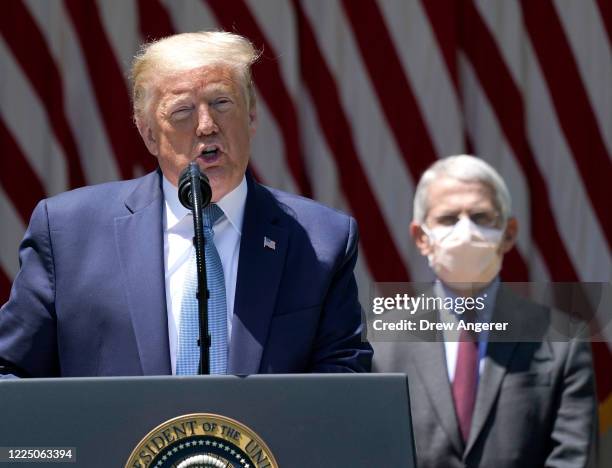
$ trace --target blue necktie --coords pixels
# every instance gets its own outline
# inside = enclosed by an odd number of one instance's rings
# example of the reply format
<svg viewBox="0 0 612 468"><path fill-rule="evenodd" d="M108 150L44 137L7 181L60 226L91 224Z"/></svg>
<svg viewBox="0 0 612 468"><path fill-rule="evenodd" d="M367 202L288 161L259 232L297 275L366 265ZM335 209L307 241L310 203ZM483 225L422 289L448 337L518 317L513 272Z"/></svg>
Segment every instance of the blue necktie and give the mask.
<svg viewBox="0 0 612 468"><path fill-rule="evenodd" d="M206 240L205 251L205 259L207 278L207 284L210 295L208 306L209 328L211 336L210 361L210 374L225 374L227 369L227 312L224 276L221 261L213 240L214 236L213 225L223 214L222 210L215 204L211 204L203 210L204 235ZM193 251L185 277L179 332L179 340L176 370L176 375L197 375L200 353L197 343L199 335L198 304L196 295L197 287L197 276L195 250Z"/></svg>

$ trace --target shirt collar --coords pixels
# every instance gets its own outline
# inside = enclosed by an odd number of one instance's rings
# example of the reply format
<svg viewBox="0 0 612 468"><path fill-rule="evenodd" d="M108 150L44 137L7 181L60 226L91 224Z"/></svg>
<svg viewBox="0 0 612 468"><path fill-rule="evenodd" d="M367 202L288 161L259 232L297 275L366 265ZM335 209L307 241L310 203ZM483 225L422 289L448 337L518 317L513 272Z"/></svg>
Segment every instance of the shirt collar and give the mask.
<svg viewBox="0 0 612 468"><path fill-rule="evenodd" d="M243 176L241 183L234 189L223 197L217 204L222 210L230 223L237 232L241 234L242 225L248 189L246 178ZM165 199L166 213L166 224L165 229L170 230L184 218L192 212L182 205L178 197L178 189L162 175L162 187Z"/></svg>
<svg viewBox="0 0 612 468"><path fill-rule="evenodd" d="M248 189L246 178L243 176L242 180L238 186L222 198L217 204L222 210L229 221L238 234L241 234Z"/></svg>
<svg viewBox="0 0 612 468"><path fill-rule="evenodd" d="M184 217L190 213L190 211L182 205L178 197L178 189L166 179L166 177L162 175L162 187L165 201L166 223L165 230L170 230L178 224Z"/></svg>

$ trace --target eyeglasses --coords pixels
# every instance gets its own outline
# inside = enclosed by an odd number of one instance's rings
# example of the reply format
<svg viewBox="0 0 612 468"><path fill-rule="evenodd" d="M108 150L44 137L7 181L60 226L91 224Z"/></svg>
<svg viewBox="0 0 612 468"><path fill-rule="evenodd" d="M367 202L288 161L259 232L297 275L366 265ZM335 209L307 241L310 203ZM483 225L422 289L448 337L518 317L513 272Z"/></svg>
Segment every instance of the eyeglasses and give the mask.
<svg viewBox="0 0 612 468"><path fill-rule="evenodd" d="M493 228L497 227L499 223L500 217L497 213L491 212L475 212L467 214L467 215L472 222L477 225L482 227ZM455 214L444 214L439 216L433 217L434 224L444 226L453 226L458 222L461 216L465 216L461 213L457 213Z"/></svg>

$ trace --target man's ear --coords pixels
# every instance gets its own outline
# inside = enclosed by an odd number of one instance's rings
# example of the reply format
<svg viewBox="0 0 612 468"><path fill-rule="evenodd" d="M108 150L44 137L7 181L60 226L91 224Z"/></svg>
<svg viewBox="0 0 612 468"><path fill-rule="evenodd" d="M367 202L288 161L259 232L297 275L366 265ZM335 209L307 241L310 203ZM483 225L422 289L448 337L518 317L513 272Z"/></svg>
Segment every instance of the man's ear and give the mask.
<svg viewBox="0 0 612 468"><path fill-rule="evenodd" d="M412 237L415 244L421 255L426 256L431 252L431 246L429 238L422 228L420 223L412 221L409 228L411 237Z"/></svg>
<svg viewBox="0 0 612 468"><path fill-rule="evenodd" d="M511 250L514 246L516 242L518 234L518 222L516 218L513 217L508 219L503 235L502 240L500 246L500 253L504 254Z"/></svg>
<svg viewBox="0 0 612 468"><path fill-rule="evenodd" d="M150 153L155 156L158 156L159 152L159 148L157 140L153 132L153 130L146 119L142 118L136 118L136 123L137 127L145 145Z"/></svg>

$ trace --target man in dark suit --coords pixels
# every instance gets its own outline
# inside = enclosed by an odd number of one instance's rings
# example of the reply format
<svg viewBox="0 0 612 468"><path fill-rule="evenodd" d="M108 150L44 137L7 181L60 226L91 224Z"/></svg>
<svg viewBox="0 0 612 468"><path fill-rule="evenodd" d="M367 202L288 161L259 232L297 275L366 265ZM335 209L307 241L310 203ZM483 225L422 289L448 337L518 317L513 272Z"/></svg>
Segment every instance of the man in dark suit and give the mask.
<svg viewBox="0 0 612 468"><path fill-rule="evenodd" d="M0 310L0 372L20 376L72 376L194 374L195 333L188 325L193 315L195 296L187 283L195 281L192 215L179 203L176 188L180 172L194 160L211 181L213 204L204 212L208 244L205 259L209 278L211 327L219 327L213 335L211 367L215 373L357 372L370 370L371 348L361 340L361 314L353 271L357 253L358 232L353 218L308 200L261 186L247 174L251 138L255 131L256 111L250 67L256 58L254 47L244 37L222 32L179 34L147 45L133 63L135 121L147 148L158 160L160 170L138 179L83 188L39 202L20 249L21 268L15 280L9 301Z"/></svg>
<svg viewBox="0 0 612 468"><path fill-rule="evenodd" d="M454 325L448 330L413 334L417 339L389 342L373 341L374 355L373 370L380 372L406 372L408 377L418 464L419 468L490 467L583 467L592 465L596 430L596 402L589 344L565 338L555 330L556 312L517 295L501 284L498 277L503 257L514 245L518 228L516 220L511 217L510 197L504 181L494 169L482 160L469 156L453 156L437 162L424 173L417 187L411 233L420 252L427 257L437 278L430 297L441 299L445 310L422 311L424 317ZM504 327L476 333L459 330L459 322L474 326ZM468 296L475 305L469 313L464 312Z"/></svg>

